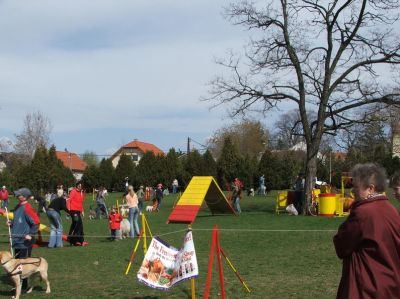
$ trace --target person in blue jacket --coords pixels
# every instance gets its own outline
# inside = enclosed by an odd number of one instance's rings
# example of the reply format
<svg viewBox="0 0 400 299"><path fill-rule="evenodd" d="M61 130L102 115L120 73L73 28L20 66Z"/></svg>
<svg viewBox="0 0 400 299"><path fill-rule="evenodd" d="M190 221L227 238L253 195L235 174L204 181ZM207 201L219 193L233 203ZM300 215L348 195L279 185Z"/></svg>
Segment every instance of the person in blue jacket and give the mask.
<svg viewBox="0 0 400 299"><path fill-rule="evenodd" d="M28 201L28 200L32 195L31 191L27 188L22 188L14 192L15 196L18 201L18 203L14 210L13 220L8 223L11 227L12 246L14 250L15 257L19 259L30 257L32 252L32 246L35 240L35 236L38 232L39 227L40 223L40 219L33 208ZM27 279L23 279L22 283L22 287L24 290L27 289L28 284Z"/></svg>

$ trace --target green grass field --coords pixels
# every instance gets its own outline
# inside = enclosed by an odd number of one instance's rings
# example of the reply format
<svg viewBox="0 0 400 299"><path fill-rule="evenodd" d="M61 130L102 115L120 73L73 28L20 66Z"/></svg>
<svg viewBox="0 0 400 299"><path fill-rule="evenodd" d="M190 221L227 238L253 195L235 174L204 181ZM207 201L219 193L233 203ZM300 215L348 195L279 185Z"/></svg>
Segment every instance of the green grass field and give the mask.
<svg viewBox="0 0 400 299"><path fill-rule="evenodd" d="M227 298L334 298L341 274L341 261L336 257L331 238L344 218L334 218L279 215L275 214L275 193L271 192L268 197L243 198L242 205L243 212L241 216L212 216L207 209L201 210L193 226L193 234L200 274L196 282L196 297L202 299L205 285L213 224L219 225L221 245L250 288L252 293L248 294L225 262L224 266L225 286ZM110 242L107 220L91 220L84 218L85 239L91 244L87 247L71 247L65 243L65 248L57 249L39 248L33 250L33 255L45 257L49 263L49 278L51 283L52 293L47 296L44 292L44 287L35 289L32 294L24 294L22 298L148 298L174 298L178 299L191 298L190 283L186 282L177 285L167 292L151 289L137 282L136 274L143 257L143 250L141 245L129 275L124 275L130 254L137 239L126 239L116 242ZM187 226L180 224L165 224L171 211L175 196L171 195L164 199L160 213L145 213L153 234L179 248L183 242L184 231ZM6 276L2 274L0 286L0 297L12 297L12 284ZM215 258L210 298L219 298L220 289ZM0 250L8 250L8 231L5 222L0 227ZM116 198L121 198L121 194L109 194L107 205L115 204ZM85 204L87 211L90 205L95 205L90 194L86 199ZM63 213L64 231L68 231L70 223ZM44 224L48 224L47 217L41 213L41 219ZM15 200L9 205L14 206Z"/></svg>

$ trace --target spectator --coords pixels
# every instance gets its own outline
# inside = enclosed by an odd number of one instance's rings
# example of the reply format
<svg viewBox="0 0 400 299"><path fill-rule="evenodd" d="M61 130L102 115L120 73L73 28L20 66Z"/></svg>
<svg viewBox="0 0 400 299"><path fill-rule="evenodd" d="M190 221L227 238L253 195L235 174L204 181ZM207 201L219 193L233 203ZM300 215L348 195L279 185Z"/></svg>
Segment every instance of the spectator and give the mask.
<svg viewBox="0 0 400 299"><path fill-rule="evenodd" d="M111 208L111 212L108 218L109 220L109 226L111 233L111 240L114 241L119 239L120 237L120 223L121 223L123 219L122 215L118 212L114 206Z"/></svg>
<svg viewBox="0 0 400 299"><path fill-rule="evenodd" d="M155 210L159 211L161 204L161 203L163 196L162 184L160 182L157 186L156 192L155 192L157 203L157 209Z"/></svg>
<svg viewBox="0 0 400 299"><path fill-rule="evenodd" d="M303 174L301 173L300 172L296 178L294 186L295 192L295 196L294 205L299 214L301 213L303 209L303 205L305 204L305 194L304 190L305 184L305 179Z"/></svg>
<svg viewBox="0 0 400 299"><path fill-rule="evenodd" d="M386 177L384 169L374 164L359 164L354 166L351 172L353 179L353 190L355 197L355 201L352 205L350 215L340 227L333 240L337 255L343 262L342 275L337 294L337 298L400 298L400 214L384 194L386 183Z"/></svg>
<svg viewBox="0 0 400 299"><path fill-rule="evenodd" d="M177 193L179 185L178 180L175 178L172 183L172 193L175 194Z"/></svg>
<svg viewBox="0 0 400 299"><path fill-rule="evenodd" d="M63 195L63 191L58 189L58 197L52 200L47 209L46 213L48 217L50 224L51 229L48 247L50 248L59 247L63 247L62 237L63 231L62 221L61 216L61 210L68 212L67 206L66 199Z"/></svg>
<svg viewBox="0 0 400 299"><path fill-rule="evenodd" d="M8 190L7 190L6 186L2 186L2 190L1 188L0 192L1 208L4 209L8 208L9 196Z"/></svg>
<svg viewBox="0 0 400 299"><path fill-rule="evenodd" d="M232 202L234 210L239 214L241 214L240 200L242 195L242 190L239 186L241 185L234 182L232 185Z"/></svg>
<svg viewBox="0 0 400 299"><path fill-rule="evenodd" d="M264 195L266 195L265 178L265 177L263 173L259 179L259 194Z"/></svg>
<svg viewBox="0 0 400 299"><path fill-rule="evenodd" d="M78 181L75 188L71 190L67 204L72 221L71 226L69 231L69 235L68 239L71 245L78 246L87 246L89 243L84 241L84 231L82 218L82 214L84 210L83 208L84 194L82 188L82 182Z"/></svg>
<svg viewBox="0 0 400 299"><path fill-rule="evenodd" d="M138 205L139 213L142 212L144 205L144 199L145 195L144 190L144 186L140 186L139 189L136 194L137 194L138 200Z"/></svg>
<svg viewBox="0 0 400 299"><path fill-rule="evenodd" d="M101 218L101 213L105 214L106 218L110 218L108 216L108 212L105 201L105 188L101 186L97 192L96 201L97 206L96 211L96 218L99 219Z"/></svg>
<svg viewBox="0 0 400 299"><path fill-rule="evenodd" d="M128 193L126 196L126 202L128 206L129 210L130 233L130 237L134 238L135 234L139 237L140 233L138 223L138 217L139 213L138 204L138 198L135 192L134 191L133 186L129 185L128 188Z"/></svg>
<svg viewBox="0 0 400 299"><path fill-rule="evenodd" d="M30 257L32 252L32 246L35 240L35 236L38 232L39 227L40 223L40 219L28 201L28 200L32 195L31 191L27 188L22 188L14 192L16 199L17 197L18 203L14 210L14 216L13 220L8 223L11 227L12 245L15 253L15 257L19 259ZM22 282L22 289L26 290L28 286L28 282L26 278Z"/></svg>

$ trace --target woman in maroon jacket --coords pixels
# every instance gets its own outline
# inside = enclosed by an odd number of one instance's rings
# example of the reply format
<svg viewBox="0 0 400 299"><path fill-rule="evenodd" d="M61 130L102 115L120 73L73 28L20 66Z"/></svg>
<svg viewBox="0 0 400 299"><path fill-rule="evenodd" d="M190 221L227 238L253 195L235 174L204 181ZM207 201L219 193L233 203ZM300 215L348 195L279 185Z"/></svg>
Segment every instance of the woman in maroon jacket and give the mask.
<svg viewBox="0 0 400 299"><path fill-rule="evenodd" d="M351 175L353 179L353 190L355 197L355 201L352 206L350 214L346 221L341 225L333 240L338 257L343 260L342 276L336 298L400 298L400 214L383 193L386 186L386 177L384 169L374 164L358 164L352 170Z"/></svg>

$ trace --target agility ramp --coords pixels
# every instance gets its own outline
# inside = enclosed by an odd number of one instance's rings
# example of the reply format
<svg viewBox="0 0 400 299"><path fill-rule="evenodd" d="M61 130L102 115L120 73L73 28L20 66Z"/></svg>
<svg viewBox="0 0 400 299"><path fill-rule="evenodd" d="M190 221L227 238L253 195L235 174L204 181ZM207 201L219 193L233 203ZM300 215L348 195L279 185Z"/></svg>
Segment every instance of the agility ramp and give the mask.
<svg viewBox="0 0 400 299"><path fill-rule="evenodd" d="M216 214L227 214L225 213L236 214L222 191L215 180L212 176L193 176L186 189L180 198L177 204L169 216L167 223L173 222L186 223L193 223L204 201L205 202L213 215Z"/></svg>

